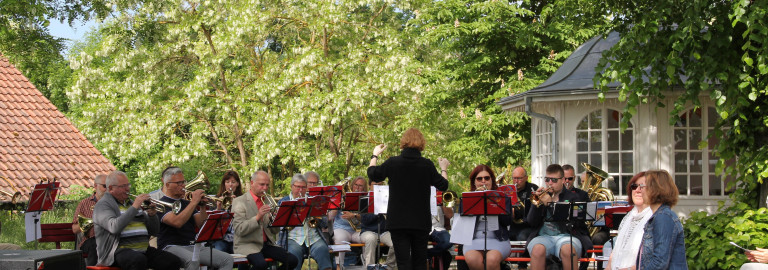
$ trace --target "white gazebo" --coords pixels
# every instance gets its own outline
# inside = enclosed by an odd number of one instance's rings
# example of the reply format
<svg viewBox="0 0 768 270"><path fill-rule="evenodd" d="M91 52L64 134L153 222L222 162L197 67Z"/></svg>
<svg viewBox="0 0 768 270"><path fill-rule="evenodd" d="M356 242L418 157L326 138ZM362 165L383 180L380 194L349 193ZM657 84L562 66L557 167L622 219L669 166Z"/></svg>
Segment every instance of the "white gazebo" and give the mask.
<svg viewBox="0 0 768 270"><path fill-rule="evenodd" d="M672 174L680 191L680 201L674 209L683 218L693 211L704 210L712 213L717 210L717 200L728 200L726 185L733 178L715 175L716 159L711 150L718 142L710 139L706 148L700 149L699 145L714 128L717 118L713 102L705 95L700 96L701 108L695 109L691 103L675 124L670 125L671 108L679 93L671 90L661 102L670 106L657 107L655 102L639 105L627 129L622 132L619 125L622 111L626 104L618 100L618 83L610 84L611 91L606 93L604 103L598 100L599 90L594 88L595 69L604 51L618 42L619 34L613 33L606 38L597 37L588 41L575 50L555 73L542 84L531 90L501 99L498 103L505 111L526 113L532 118L531 149L533 182L542 185L545 167L553 163L574 165L580 175L583 169L579 164L586 162L601 168L609 173L617 180L613 183L605 183L621 200L626 198L626 184L635 173L650 169L664 169Z"/></svg>

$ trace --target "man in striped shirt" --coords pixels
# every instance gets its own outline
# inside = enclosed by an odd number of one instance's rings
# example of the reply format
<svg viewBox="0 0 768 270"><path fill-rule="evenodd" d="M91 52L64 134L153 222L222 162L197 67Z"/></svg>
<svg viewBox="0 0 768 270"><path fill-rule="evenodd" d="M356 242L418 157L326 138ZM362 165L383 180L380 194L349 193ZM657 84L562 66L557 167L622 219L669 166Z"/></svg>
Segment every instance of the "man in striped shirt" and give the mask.
<svg viewBox="0 0 768 270"><path fill-rule="evenodd" d="M97 260L96 249L96 245L94 237L94 231L91 229L87 231L82 231L78 222L78 216L89 218L93 218L93 210L96 203L99 199L101 199L106 191L106 187L105 183L106 179L106 175L101 174L94 178L93 186L95 191L93 195L81 200L78 205L74 214L72 227L73 233L78 234L82 232L82 237L78 247L83 251L83 253L89 255L86 259L86 265L91 266L95 265Z"/></svg>

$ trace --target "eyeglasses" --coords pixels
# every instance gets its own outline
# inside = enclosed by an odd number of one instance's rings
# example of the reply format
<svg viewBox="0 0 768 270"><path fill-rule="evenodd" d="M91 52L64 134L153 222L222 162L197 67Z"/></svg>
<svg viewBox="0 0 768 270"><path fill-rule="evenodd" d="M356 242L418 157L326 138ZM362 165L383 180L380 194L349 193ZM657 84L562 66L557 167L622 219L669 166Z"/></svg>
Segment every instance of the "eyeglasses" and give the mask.
<svg viewBox="0 0 768 270"><path fill-rule="evenodd" d="M105 184L98 184L96 185L100 185L106 189L107 187L107 185Z"/></svg>
<svg viewBox="0 0 768 270"><path fill-rule="evenodd" d="M129 189L131 188L131 184L126 184L122 185L111 185L116 187L119 188L125 189Z"/></svg>
<svg viewBox="0 0 768 270"><path fill-rule="evenodd" d="M307 189L307 186L303 186L293 185L294 188L301 189Z"/></svg>
<svg viewBox="0 0 768 270"><path fill-rule="evenodd" d="M635 184L631 184L630 187L631 190L633 191L639 188L641 188L642 191L646 186L647 185L641 184L643 185Z"/></svg>
<svg viewBox="0 0 768 270"><path fill-rule="evenodd" d="M565 177L562 179L569 181L573 181L575 177Z"/></svg>
<svg viewBox="0 0 768 270"><path fill-rule="evenodd" d="M491 177L489 176L479 176L474 179L477 181L490 181L491 179Z"/></svg>
<svg viewBox="0 0 768 270"><path fill-rule="evenodd" d="M551 182L556 183L558 182L560 178L557 178L545 177L545 183Z"/></svg>
<svg viewBox="0 0 768 270"><path fill-rule="evenodd" d="M178 181L174 182L167 182L170 184L175 184L182 185L180 184L187 182L185 181Z"/></svg>

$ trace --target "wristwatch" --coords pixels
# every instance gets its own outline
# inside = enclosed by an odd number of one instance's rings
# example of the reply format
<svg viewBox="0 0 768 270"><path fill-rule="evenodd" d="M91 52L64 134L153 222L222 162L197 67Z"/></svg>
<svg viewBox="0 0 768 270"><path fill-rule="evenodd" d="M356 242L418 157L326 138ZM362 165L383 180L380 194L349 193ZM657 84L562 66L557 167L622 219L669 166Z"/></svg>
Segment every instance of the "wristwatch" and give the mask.
<svg viewBox="0 0 768 270"><path fill-rule="evenodd" d="M371 159L376 158L376 159L380 158L376 155L372 155L371 158Z"/></svg>

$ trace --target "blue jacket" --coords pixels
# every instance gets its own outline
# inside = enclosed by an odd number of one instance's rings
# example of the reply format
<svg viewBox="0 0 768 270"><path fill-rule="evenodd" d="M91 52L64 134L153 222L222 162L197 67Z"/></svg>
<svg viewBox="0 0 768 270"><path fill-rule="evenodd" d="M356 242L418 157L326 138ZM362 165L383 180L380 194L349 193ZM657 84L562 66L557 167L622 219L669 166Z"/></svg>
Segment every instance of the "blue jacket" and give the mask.
<svg viewBox="0 0 768 270"><path fill-rule="evenodd" d="M640 269L649 269L653 270L660 269L669 269L673 270L682 269L688 269L686 258L683 227L676 213L672 211L668 205L661 205L648 221L645 226L642 244L642 250L640 260Z"/></svg>

